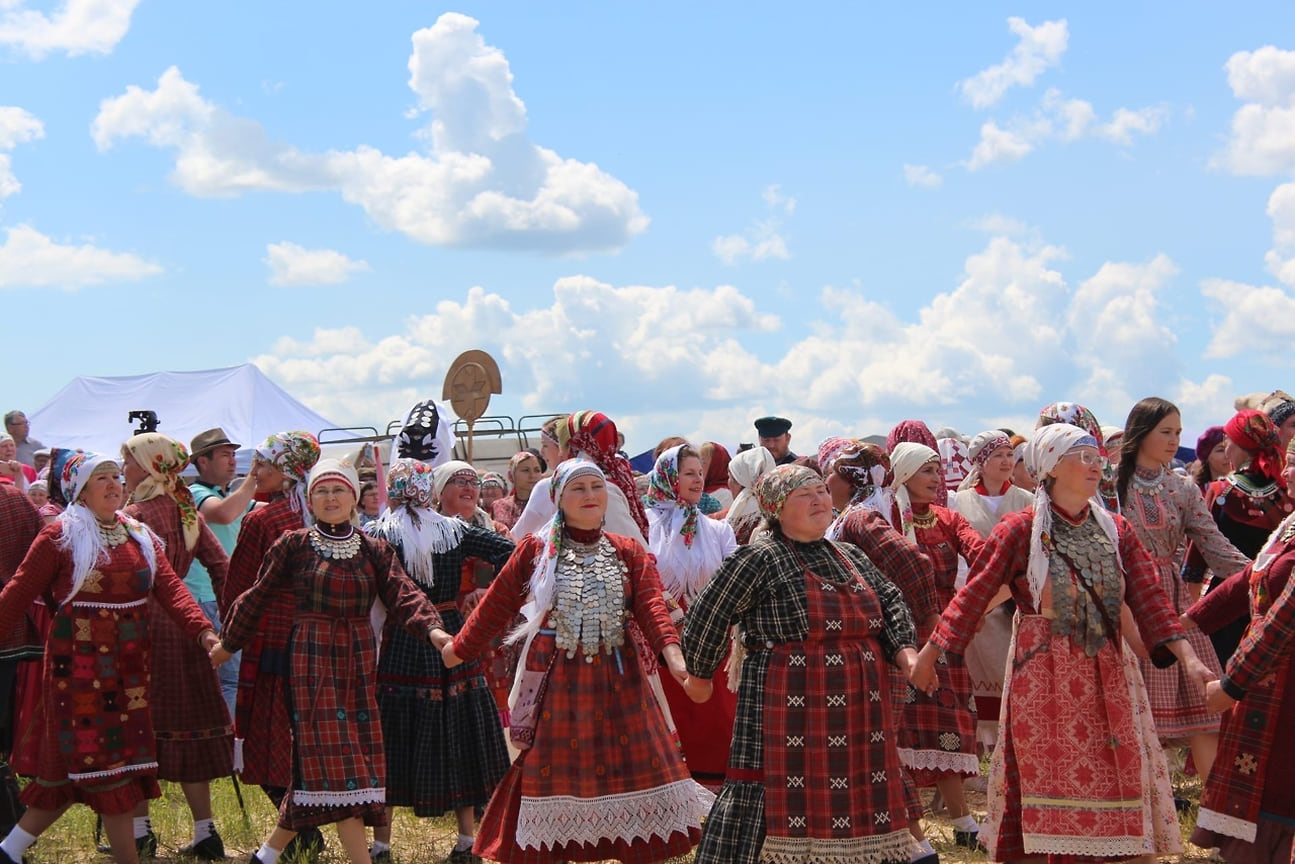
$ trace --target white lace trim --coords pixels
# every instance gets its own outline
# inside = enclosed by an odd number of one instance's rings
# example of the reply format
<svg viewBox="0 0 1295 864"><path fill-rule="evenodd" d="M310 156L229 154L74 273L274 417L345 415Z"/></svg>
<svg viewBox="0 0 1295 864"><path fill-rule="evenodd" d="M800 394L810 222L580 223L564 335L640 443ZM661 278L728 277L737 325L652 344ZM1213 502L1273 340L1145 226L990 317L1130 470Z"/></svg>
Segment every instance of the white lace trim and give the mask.
<svg viewBox="0 0 1295 864"><path fill-rule="evenodd" d="M1139 836L1111 837L1087 837L1025 833L1022 838L1026 854L1050 854L1087 856L1104 860L1109 857L1133 857L1156 853L1149 838Z"/></svg>
<svg viewBox="0 0 1295 864"><path fill-rule="evenodd" d="M907 828L886 834L862 837L834 839L814 838L766 837L760 855L760 864L882 864L900 859L910 859L917 845Z"/></svg>
<svg viewBox="0 0 1295 864"><path fill-rule="evenodd" d="M372 803L385 803L385 787L375 787L343 791L319 791L293 790L293 803L308 806L341 806Z"/></svg>
<svg viewBox="0 0 1295 864"><path fill-rule="evenodd" d="M1257 824L1246 820L1201 807L1197 819L1197 827L1252 843L1257 839Z"/></svg>
<svg viewBox="0 0 1295 864"><path fill-rule="evenodd" d="M147 605L148 599L144 598L138 600L120 603L98 602L88 602L76 600L72 601L70 605L75 608L85 608L102 609L125 608L135 607Z"/></svg>
<svg viewBox="0 0 1295 864"><path fill-rule="evenodd" d="M898 748L898 753L902 763L906 768L922 770L955 772L971 776L980 774L979 759L973 754L967 754L924 749Z"/></svg>
<svg viewBox="0 0 1295 864"><path fill-rule="evenodd" d="M244 758L243 754L244 738L234 738L233 763L233 771L240 775L244 770Z"/></svg>
<svg viewBox="0 0 1295 864"><path fill-rule="evenodd" d="M521 797L515 842L523 849L551 849L572 842L595 845L604 840L633 842L650 840L654 836L666 841L673 833L684 833L699 827L714 801L714 794L690 779L642 791L591 798L578 798L573 796Z"/></svg>
<svg viewBox="0 0 1295 864"><path fill-rule="evenodd" d="M158 768L158 763L154 761L146 763L136 763L102 771L79 773L68 772L67 776L69 781L81 781L150 771L155 772Z"/></svg>

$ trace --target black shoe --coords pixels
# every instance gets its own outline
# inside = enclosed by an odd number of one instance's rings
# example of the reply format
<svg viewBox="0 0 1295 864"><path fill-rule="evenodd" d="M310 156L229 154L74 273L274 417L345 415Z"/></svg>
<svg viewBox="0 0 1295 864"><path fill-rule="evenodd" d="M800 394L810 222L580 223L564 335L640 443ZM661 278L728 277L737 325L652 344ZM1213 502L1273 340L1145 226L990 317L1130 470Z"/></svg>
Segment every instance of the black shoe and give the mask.
<svg viewBox="0 0 1295 864"><path fill-rule="evenodd" d="M16 862L0 847L0 864L20 864L20 862ZM25 864L26 860L24 856L22 864Z"/></svg>
<svg viewBox="0 0 1295 864"><path fill-rule="evenodd" d="M971 849L975 851L987 851L987 849L979 840L979 830L975 831L966 831L958 829L954 829L954 837L955 845L961 847Z"/></svg>
<svg viewBox="0 0 1295 864"><path fill-rule="evenodd" d="M469 849L463 850L453 850L446 859L444 859L445 864L482 864L482 859Z"/></svg>
<svg viewBox="0 0 1295 864"><path fill-rule="evenodd" d="M178 854L192 856L207 861L218 861L226 857L222 839L217 832L213 829L207 837L196 843L192 843L179 849Z"/></svg>
<svg viewBox="0 0 1295 864"><path fill-rule="evenodd" d="M372 864L392 864L392 854L390 849L386 849L375 854L371 852L370 856Z"/></svg>
<svg viewBox="0 0 1295 864"><path fill-rule="evenodd" d="M263 864L257 853L252 853L248 860L248 864Z"/></svg>
<svg viewBox="0 0 1295 864"><path fill-rule="evenodd" d="M156 855L158 844L158 839L156 834L150 830L145 836L135 838L135 845L139 859L154 858ZM108 844L101 844L97 846L97 851L102 854L111 854L111 846Z"/></svg>
<svg viewBox="0 0 1295 864"><path fill-rule="evenodd" d="M1194 802L1189 799L1179 796L1174 796L1174 803L1176 811L1180 813L1189 812L1193 806Z"/></svg>
<svg viewBox="0 0 1295 864"><path fill-rule="evenodd" d="M912 861L911 864L939 864L939 857L936 852L932 852Z"/></svg>

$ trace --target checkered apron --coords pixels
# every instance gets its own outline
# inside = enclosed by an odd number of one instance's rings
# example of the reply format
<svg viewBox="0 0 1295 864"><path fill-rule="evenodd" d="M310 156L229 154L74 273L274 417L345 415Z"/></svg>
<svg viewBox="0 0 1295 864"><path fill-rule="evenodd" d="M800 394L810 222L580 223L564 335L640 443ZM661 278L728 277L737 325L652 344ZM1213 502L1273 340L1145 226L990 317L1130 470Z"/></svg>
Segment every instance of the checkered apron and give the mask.
<svg viewBox="0 0 1295 864"><path fill-rule="evenodd" d="M812 860L817 846L856 846L870 861L869 846L907 845L908 838L895 839L897 832L907 833L904 791L895 741L889 677L878 638L885 624L878 597L856 573L851 581L838 585L823 580L805 568L809 639L771 648L764 698L765 851L802 849Z"/></svg>

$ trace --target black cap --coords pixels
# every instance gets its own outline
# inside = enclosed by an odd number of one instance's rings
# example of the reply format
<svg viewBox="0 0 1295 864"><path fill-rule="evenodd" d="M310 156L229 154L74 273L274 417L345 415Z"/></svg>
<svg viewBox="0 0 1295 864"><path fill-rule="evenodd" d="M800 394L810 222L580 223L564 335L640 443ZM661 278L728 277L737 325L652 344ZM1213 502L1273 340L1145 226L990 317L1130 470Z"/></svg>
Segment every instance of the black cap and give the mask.
<svg viewBox="0 0 1295 864"><path fill-rule="evenodd" d="M755 419L754 425L758 434L761 438L772 438L781 436L788 433L792 425L791 421L784 418L772 416Z"/></svg>

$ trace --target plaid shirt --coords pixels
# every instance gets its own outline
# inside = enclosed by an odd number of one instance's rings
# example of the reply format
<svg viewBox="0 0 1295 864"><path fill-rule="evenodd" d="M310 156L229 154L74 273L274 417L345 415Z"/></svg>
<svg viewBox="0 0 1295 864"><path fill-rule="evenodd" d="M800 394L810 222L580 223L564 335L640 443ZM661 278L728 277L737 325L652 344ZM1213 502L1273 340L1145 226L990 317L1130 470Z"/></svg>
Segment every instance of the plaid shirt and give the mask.
<svg viewBox="0 0 1295 864"><path fill-rule="evenodd" d="M217 596L221 596L228 569L229 559L223 547L200 514L198 516L200 528L198 540L192 550L186 549L179 509L173 500L166 496L159 496L146 502L130 504L122 511L147 525L163 542L167 558L176 574L183 580L187 577L191 565L195 559L202 563L210 574L213 588Z"/></svg>
<svg viewBox="0 0 1295 864"><path fill-rule="evenodd" d="M264 558L275 541L286 532L304 528L303 517L292 509L287 497L281 493L272 497L270 503L247 514L243 519L235 548L230 558L228 572L223 593L217 595L223 598L222 611L227 610L234 600L255 583Z"/></svg>
<svg viewBox="0 0 1295 864"><path fill-rule="evenodd" d="M0 488L0 585L7 583L17 570L43 526L37 509L26 494L11 485L3 484Z"/></svg>
<svg viewBox="0 0 1295 864"><path fill-rule="evenodd" d="M1010 513L996 526L972 563L967 583L946 608L931 641L944 650L961 655L976 632L976 625L1000 587L1006 584L1019 608L1027 614L1037 614L1026 574L1028 562L1033 510ZM1144 642L1151 650L1153 661L1158 667L1171 665L1174 659L1164 646L1167 642L1185 637L1175 611L1161 585L1157 566L1124 516L1111 514L1117 527L1124 580L1124 601L1130 607ZM1092 531L1102 530L1090 515L1086 525Z"/></svg>
<svg viewBox="0 0 1295 864"><path fill-rule="evenodd" d="M934 585L934 565L923 549L894 528L879 511L857 506L851 508L844 514L840 527L840 540L858 546L885 576L899 588L916 622L923 622L941 611Z"/></svg>
<svg viewBox="0 0 1295 864"><path fill-rule="evenodd" d="M1237 652L1228 661L1223 684L1225 691L1235 698L1243 698L1246 691L1276 668L1290 653L1295 644L1295 578L1290 578L1291 560L1295 555L1295 545L1288 541L1285 546L1268 565L1268 573L1264 574L1270 581L1280 576L1282 569L1286 571L1286 585L1267 609L1256 614L1249 626ZM1248 570L1245 578L1239 574L1229 579L1225 585L1235 585L1238 594L1245 592L1243 596L1249 603L1249 575ZM1215 592L1211 591L1205 599L1210 599Z"/></svg>

